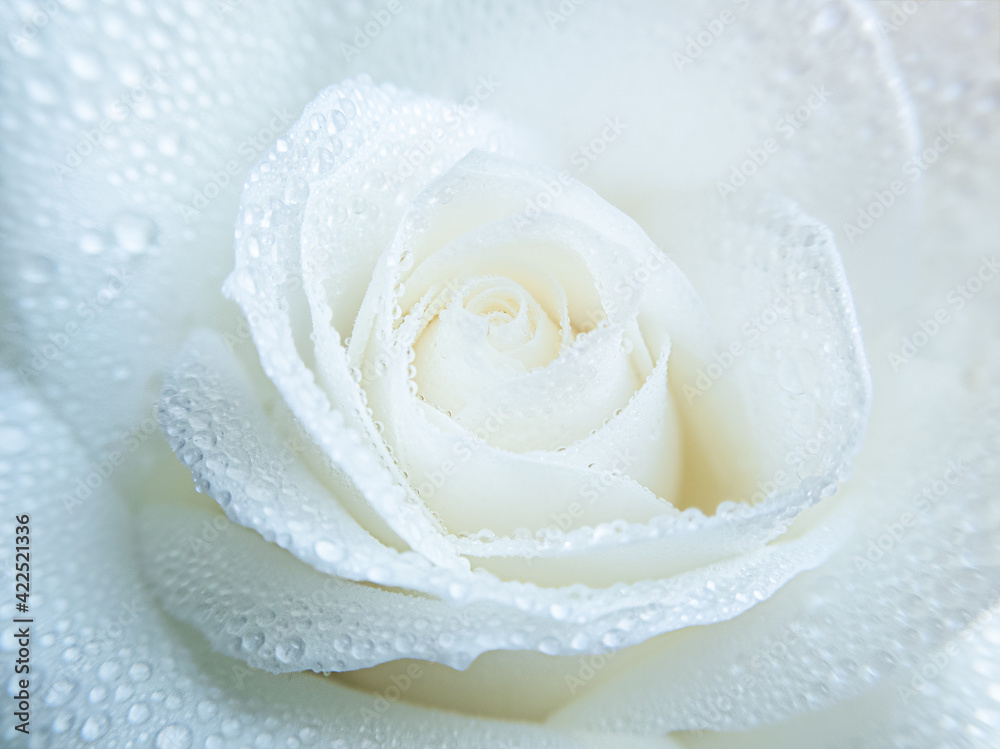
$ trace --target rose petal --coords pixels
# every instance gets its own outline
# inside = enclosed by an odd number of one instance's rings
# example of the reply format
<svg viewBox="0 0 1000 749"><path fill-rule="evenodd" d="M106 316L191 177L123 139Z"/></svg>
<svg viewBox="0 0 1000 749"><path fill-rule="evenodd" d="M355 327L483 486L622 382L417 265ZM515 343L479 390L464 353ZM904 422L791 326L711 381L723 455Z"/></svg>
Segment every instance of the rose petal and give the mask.
<svg viewBox="0 0 1000 749"><path fill-rule="evenodd" d="M777 542L735 560L724 561L668 579L594 589L578 585L566 588L545 588L518 582L503 582L488 573L432 566L422 556L385 547L363 530L293 454L285 449L231 355L215 334L202 333L192 339L167 378L161 416L165 433L194 476L197 485L222 504L231 520L257 530L264 537L320 571L379 585L422 592L448 601L441 608L459 617L462 605L480 601L507 607L499 639L487 642L474 640L465 647L467 657L495 648L539 649L547 653L580 653L638 642L659 631L731 617L769 595L800 571L818 563L831 551L843 529L817 528L799 538ZM183 606L175 613L197 626L208 626ZM199 579L199 584L229 588L225 573L216 580ZM437 657L448 660L448 648L443 646ZM170 590L170 581L159 581L161 589ZM151 574L157 574L158 565L150 564Z"/></svg>
<svg viewBox="0 0 1000 749"><path fill-rule="evenodd" d="M937 650L927 654L911 668L905 668L859 698L848 700L820 712L807 714L773 726L734 733L676 734L676 739L692 749L796 749L803 746L850 746L864 749L911 744L917 746L960 746L990 748L996 733L998 711L995 675L999 667L996 650L1000 635L996 622L1000 604L994 604L956 637Z"/></svg>
<svg viewBox="0 0 1000 749"><path fill-rule="evenodd" d="M331 470L360 491L344 497L355 513L375 511L390 533L380 523L369 527L391 542L393 534L440 565L459 564L453 550L442 540L432 517L422 506L406 503L405 484L387 453L365 408L365 398L352 377L334 324L354 314L342 293L334 308L321 289L328 265L338 266L335 283L344 276L353 283L369 273L382 235L391 236L400 210L396 201L425 182L435 169L426 165L409 178L388 184L385 171L443 122L444 108L442 104L360 80L329 88L313 101L270 159L252 170L240 207L244 220L236 235L236 269L226 283L226 293L239 302L247 315L264 370L277 386L289 407L331 459ZM494 134L495 123L464 125L440 139L439 159L458 160L474 143ZM315 157L336 142L344 148L339 167L328 177L310 172ZM339 121L333 109L353 111L351 119L334 136L329 125ZM341 226L335 208L354 205L354 218ZM308 366L315 354L323 388L317 386L315 374ZM414 125L397 138L391 134L405 121ZM308 341L310 324L315 337L315 353ZM358 256L339 269L341 257ZM300 281L305 287L305 297L294 289ZM423 120L424 107L437 114Z"/></svg>
<svg viewBox="0 0 1000 749"><path fill-rule="evenodd" d="M0 493L6 537L14 537L14 514L30 514L32 579L29 615L31 619L31 737L41 745L78 748L124 743L235 749L253 744L312 747L377 746L386 741L413 747L457 749L468 745L499 748L515 744L573 749L586 745L586 737L530 724L465 717L399 702L393 691L388 711L372 694L356 691L312 674L289 674L280 678L248 667L242 662L211 651L201 636L165 616L136 573L130 508L107 481L80 503L66 501L78 491L77 480L98 475L83 448L57 419L7 371L0 371ZM10 745L18 745L23 735L14 731L11 718L4 718L2 737ZM18 615L10 598L0 603L0 611L8 623ZM18 625L5 625L1 647L8 649ZM193 538L201 539L205 529L199 525ZM183 496L191 489L177 486Z"/></svg>
<svg viewBox="0 0 1000 749"><path fill-rule="evenodd" d="M20 187L6 196L2 282L14 317L7 329L30 373L95 452L136 421L153 396L146 384L168 360L196 318L232 332L241 323L217 302L214 291L229 268L232 218L244 172L273 145L276 135L325 84L348 76L344 65L458 102L480 87L474 106L507 112L565 150L567 164L639 220L658 241L665 243L652 224L677 218L653 187L666 179L687 189L692 176L709 181L745 158L746 148L774 134L774 121L801 105L812 83L830 85L831 98L774 159L787 160L785 194L812 194L805 207L839 231L844 219L855 220L859 201L898 177L905 143L905 99L876 23L858 2L751 5L695 66L678 70L666 51L683 51L695 17L713 17L707 6L674 6L628 13L594 2L572 14L573 33L532 5L488 6L473 2L438 8L426 3L396 17L364 55L344 55L367 12L348 7L322 10L240 6L236 14L180 5L161 14L105 17L71 9L72 23L54 22L32 36L32 21L7 9L14 38L4 65L11 79L28 83L5 91L4 183ZM888 295L881 272L864 273L872 262L886 262L895 274L906 266L885 246L911 247L909 237L888 215L870 246L860 241L848 258L863 305L883 303ZM191 54L138 53L120 40L150 36L187 39ZM581 172L580 153L617 116L628 128ZM87 138L122 100L129 111L90 156ZM926 133L956 121L961 98L938 97L942 117ZM114 295L112 276L124 269L132 279L108 306L97 301ZM85 152L81 165L60 176L50 166ZM843 213L826 214L829 197L852 196ZM806 70L812 77L804 86L798 75L772 79L778 69ZM797 22L811 31L809 45L787 30ZM162 84L144 86L143 75L162 67ZM64 348L52 342L71 323L77 325ZM434 28L466 29L444 43ZM755 33L754 54L747 54L746 29ZM980 160L976 172L988 178L990 167ZM577 95L580 80L588 81L588 96ZM113 415L105 406L112 397L119 406ZM519 33L496 34L511 23ZM274 42L264 50L258 41L265 36ZM647 95L650 90L671 92L669 97ZM639 206L637 192L651 198Z"/></svg>
<svg viewBox="0 0 1000 749"><path fill-rule="evenodd" d="M604 546L600 564L609 565L608 548L620 546L623 558L637 552L633 545L643 541L658 561L649 568L650 556L635 557L636 566L614 567L635 576L653 570L676 570L686 554L696 564L761 544L782 531L792 517L832 491L837 481L847 476L864 432L871 394L867 367L846 281L828 230L791 205L780 204L723 224L727 239L717 246L714 279L717 295L731 301L725 306L713 304L718 330L716 349L684 336L685 327L679 327L676 342L695 354L683 360L684 348L672 354L671 385L686 433L681 443L720 463L715 473L732 473L729 455L739 455L745 440L752 441L759 463L757 485L730 499L711 516L694 507L679 516L667 514L644 526L623 523L597 529L581 528L565 534L549 532L536 539L462 540L460 547L469 556L536 556L530 566L505 562L493 568L513 577L520 571L551 583L568 563L548 557L568 555L579 563L582 555ZM653 292L649 297L648 319L662 319L680 311L658 311L658 300L676 298L673 294ZM732 405L750 404L743 420ZM697 487L681 487L678 498L697 491Z"/></svg>
<svg viewBox="0 0 1000 749"><path fill-rule="evenodd" d="M996 577L1000 563L994 541L1000 522L993 499L998 489L998 475L990 447L998 425L995 419L984 428L980 396L938 393L938 402L919 411L913 408L934 378L947 374L934 365L912 362L906 377L896 377L886 365L876 370L876 381L893 374L893 387L884 389L870 429L870 442L853 480L838 492L839 511L856 508L852 538L819 571L799 577L765 603L734 622L694 632L684 652L666 648L655 656L655 641L639 647L637 658L645 664L603 689L595 689L554 719L556 725L584 724L595 730L627 730L640 733L703 728L732 731L775 722L856 696L890 674L918 667L997 598ZM686 673L683 684L665 674Z"/></svg>
<svg viewBox="0 0 1000 749"><path fill-rule="evenodd" d="M842 475L863 428L867 396L863 357L857 342L846 284L835 276L840 272L833 247L821 226L781 206L771 218L773 227L750 224L751 247L761 241L765 242L759 257L745 254L736 258L742 269L748 262L750 269L738 280L762 292L771 284L786 288L798 281L784 274L797 263L809 266L818 261L819 276L815 267L803 269L816 278L833 275L834 291L828 305L816 312L804 308L795 311L803 324L811 317L812 325L830 329L823 333L846 338L846 355L854 364L845 371L840 364L841 351L830 349L834 372L806 400L793 392L794 411L785 406L775 411L774 405L789 395L773 386L776 361L752 360L761 373L751 373L747 365L741 366L743 397L757 407L757 431L769 435L761 447L767 451L761 473L779 475L782 466L789 460L787 451L800 441L800 433L816 434L818 458L797 461L796 470L801 489L794 494L766 491L772 498L761 511L748 510L720 521L728 512L705 524L716 526L704 534L692 563L699 564L744 550L773 538L794 514L832 489L832 482ZM382 321L375 326L391 336L386 309L399 283L408 280L402 260L409 256L418 271L433 251L471 221L488 221L524 204L524 194L531 194L530 184L540 187L546 184L546 173L484 155L469 156L442 181L418 196L409 213L418 218L399 217L403 228L379 265L356 322L350 350L360 352L367 348L367 320ZM717 497L720 491L738 491L745 486L752 460L739 451L752 432L747 426L737 427L740 417L732 385L724 382L701 400L682 406L689 436L688 448L695 444L694 456L709 456L708 462L689 456L688 466L701 466L701 485L688 483L686 494L690 497ZM613 319L628 315L627 309L635 307L638 297L630 291L629 280L633 280L643 258L651 256L648 241L636 225L611 209L590 192L571 182L563 182L564 187L556 197L557 209L584 224L592 223L599 232L621 238L622 253L597 252L588 255L588 263L594 266L603 305ZM330 314L324 311L326 291L318 286L316 275L308 275L306 282L314 323L318 325L316 351L324 382L337 398L355 406L346 412L378 451L381 440L375 427L389 428L389 445L399 451L401 442L389 416L395 408L386 409L380 404L376 381L362 379L367 391L363 395L351 380L340 344L329 322ZM377 483L357 494L347 493L342 501L357 516L367 512L354 498L362 498L402 540L437 563L451 565L460 563L452 550L441 543L434 518L421 512L423 504L403 501L406 495L391 486L408 484L386 452L379 460L374 453L363 464L376 468ZM281 387L287 401L314 436L327 433L320 442L333 440L330 430L338 430L337 417L325 424L322 403L325 396L311 384L308 369L293 370L292 379L279 370L286 355L297 358L292 345L293 335L280 335L272 326L283 319L283 313L269 308L257 331L271 328L265 348L265 367L283 383ZM688 330L678 329L678 341L690 351L675 351L677 374L693 381L694 365L705 362L704 323L697 323L697 302L681 304L681 299L694 299L674 266L667 264L669 293L652 295L659 303L643 312L644 327L657 328L651 321L676 318L687 321ZM254 257L254 242L246 243L245 268L234 273L229 289L242 297L250 312L256 284L247 280L246 269L259 276L267 266L281 274L295 273L295 255L290 246L265 256ZM432 450L418 461L408 461L405 449L401 454L404 471L414 472L419 486L438 485L434 472L442 456L450 455L460 444L454 443L438 445L452 450ZM613 477L612 483L630 492L635 498L635 519L646 520L659 512L654 498L636 490L637 485ZM505 501L518 493L516 487L507 487L503 482L514 475L522 487L523 468L516 472L500 471L494 484L500 491L492 505L501 512L495 517L510 517ZM561 515L558 497L579 495L582 481L571 479L570 491L545 493L557 498L556 505L533 503L542 512L529 518L535 525ZM611 534L600 528L588 537L630 542L651 530L619 523ZM660 569L677 570L682 559L691 551L692 543L671 543L671 553L661 561ZM701 526L697 513L680 521L660 523L672 536ZM847 401L839 413L822 405L826 399L822 387L846 387L834 401ZM596 517L586 513L580 522L596 525L609 516L611 495L598 502ZM472 511L462 522L461 529L471 532L488 525ZM781 257L771 258L774 228L783 232ZM378 423L367 417L363 406L366 396L373 398L372 405L380 413ZM295 212L282 209L264 221L275 220L295 223ZM344 463L342 457L336 462L346 478L357 483L356 468ZM265 180L263 193L287 184L288 176ZM469 492L453 493L453 508L463 511L471 508L462 500ZM799 361L787 357L779 364L797 378ZM629 518L631 512L619 500L612 516ZM483 474L482 461L462 468L477 468L477 487ZM398 434L422 435L428 430L404 428ZM384 539L391 542L378 522L370 527ZM724 433L730 443L721 449L717 438ZM291 164L304 157L291 147ZM311 128L297 136L308 143ZM778 382L787 383L789 378L779 370ZM297 128L309 128L308 119L304 117ZM427 440L420 439L417 448L427 450ZM767 269L766 273L752 270L755 263ZM518 520L506 528L523 526L527 521ZM419 284L405 293L416 294L423 285ZM718 478L724 475L730 483L719 485ZM836 430L844 429L847 435L841 440ZM791 235L785 223L790 221L795 228ZM284 353L274 359L271 349ZM842 426L836 423L839 417L847 420ZM700 499L711 509L711 500ZM653 535L662 535L661 530L652 530ZM834 426L822 422L826 416ZM506 529L494 520L501 532ZM288 234L278 231L278 239ZM359 353L350 354L357 362ZM685 476L698 475L693 470ZM714 535L712 542L703 542Z"/></svg>
<svg viewBox="0 0 1000 749"><path fill-rule="evenodd" d="M504 6L454 5L403 18L382 37L393 52L357 64L358 68L409 87L447 97L461 96L461 90L435 74L460 68L490 72L503 82L489 104L532 126L561 149L562 165L637 220L660 245L671 246L672 228L687 221L694 202L685 199L701 184L718 196L717 183L727 181L746 162L747 183L738 192L761 189L795 197L807 212L832 228L859 296L865 325L881 324L903 307L903 292L882 282L887 276L909 277L908 254L917 235L913 225L920 206L919 189L908 189L864 237L852 244L843 227L858 220L858 210L898 179L909 182L901 166L918 151L919 138L912 101L901 81L890 43L869 3L847 0L786 1L764 4L719 0L710 3L640 4L632 14L604 1L576 7L570 15L532 4ZM457 14L466 33L432 49L414 42L428 25L450 23ZM497 35L509 25L534 32ZM580 81L586 81L586 96L579 96Z"/></svg>

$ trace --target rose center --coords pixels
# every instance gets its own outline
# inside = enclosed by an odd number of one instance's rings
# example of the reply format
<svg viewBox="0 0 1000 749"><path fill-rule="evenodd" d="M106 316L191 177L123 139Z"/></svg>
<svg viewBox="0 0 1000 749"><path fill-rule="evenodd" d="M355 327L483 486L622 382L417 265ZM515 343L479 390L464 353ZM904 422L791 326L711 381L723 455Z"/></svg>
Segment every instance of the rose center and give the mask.
<svg viewBox="0 0 1000 749"><path fill-rule="evenodd" d="M416 374L414 379L422 398L451 413L457 414L473 403L489 388L547 364L558 356L563 340L559 327L530 293L512 279L501 277L483 277L467 283L459 294L448 301L437 315L429 321L414 345Z"/></svg>

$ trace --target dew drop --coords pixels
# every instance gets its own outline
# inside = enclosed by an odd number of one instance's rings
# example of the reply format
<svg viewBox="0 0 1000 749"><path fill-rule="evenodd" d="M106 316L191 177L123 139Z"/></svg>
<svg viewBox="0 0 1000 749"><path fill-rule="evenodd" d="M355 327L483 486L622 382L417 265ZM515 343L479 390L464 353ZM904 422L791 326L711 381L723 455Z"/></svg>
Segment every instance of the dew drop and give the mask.
<svg viewBox="0 0 1000 749"><path fill-rule="evenodd" d="M157 149L164 155L170 157L175 157L179 152L179 140L177 136L172 134L162 134L157 140Z"/></svg>
<svg viewBox="0 0 1000 749"><path fill-rule="evenodd" d="M104 242L101 236L94 232L86 232L81 237L79 243L80 250L86 254L94 255L102 252L104 248Z"/></svg>
<svg viewBox="0 0 1000 749"><path fill-rule="evenodd" d="M157 230L157 224L147 217L131 213L120 214L112 223L111 230L119 247L126 252L132 254L139 254L147 251L156 238Z"/></svg>
<svg viewBox="0 0 1000 749"><path fill-rule="evenodd" d="M83 740L89 742L95 741L105 733L110 723L110 719L102 713L88 717L81 728L80 735Z"/></svg>
<svg viewBox="0 0 1000 749"><path fill-rule="evenodd" d="M21 278L29 283L38 284L43 284L49 282L54 274L56 269L56 264L51 258L41 255L33 255L26 258L23 262L21 268Z"/></svg>
<svg viewBox="0 0 1000 749"><path fill-rule="evenodd" d="M89 53L79 52L73 52L68 55L67 61L70 71L79 78L86 80L95 80L99 78L101 73L101 67L99 62L96 57Z"/></svg>
<svg viewBox="0 0 1000 749"><path fill-rule="evenodd" d="M26 433L20 427L12 426L0 426L0 455L12 455L22 452L28 445L28 438Z"/></svg>
<svg viewBox="0 0 1000 749"><path fill-rule="evenodd" d="M254 653L260 650L264 643L265 639L265 635L260 630L253 630L240 638L240 649L245 652Z"/></svg>
<svg viewBox="0 0 1000 749"><path fill-rule="evenodd" d="M51 729L54 734L61 734L67 732L72 728L75 721L73 713L67 710L68 711L61 711L53 720Z"/></svg>
<svg viewBox="0 0 1000 749"><path fill-rule="evenodd" d="M330 211L328 224L331 226L335 226L344 223L348 217L348 210L342 205L336 205Z"/></svg>
<svg viewBox="0 0 1000 749"><path fill-rule="evenodd" d="M285 185L285 202L290 205L296 205L305 203L309 196L310 188L307 181L297 175L292 175L288 179Z"/></svg>
<svg viewBox="0 0 1000 749"><path fill-rule="evenodd" d="M224 737L229 738L235 738L240 732L241 727L239 721L233 718L228 718L223 721L221 725L221 730Z"/></svg>
<svg viewBox="0 0 1000 749"><path fill-rule="evenodd" d="M189 749L192 743L192 731L187 727L180 724L170 724L161 729L156 736L155 745L157 749Z"/></svg>
<svg viewBox="0 0 1000 749"><path fill-rule="evenodd" d="M310 160L310 172L317 176L323 176L329 174L334 168L336 159L336 155L333 150L329 146L325 146L317 150Z"/></svg>
<svg viewBox="0 0 1000 749"><path fill-rule="evenodd" d="M117 678L121 671L121 665L119 661L115 660L108 660L101 665L98 670L98 677L103 681L111 681Z"/></svg>
<svg viewBox="0 0 1000 749"><path fill-rule="evenodd" d="M279 662L287 664L296 662L302 658L305 650L305 643L299 638L292 638L286 642L278 645L275 650L275 656Z"/></svg>
<svg viewBox="0 0 1000 749"><path fill-rule="evenodd" d="M347 119L341 110L331 110L327 124L327 130L328 134L333 135L341 131L346 127ZM336 137L334 140L340 141Z"/></svg>
<svg viewBox="0 0 1000 749"><path fill-rule="evenodd" d="M56 707L66 704L72 696L77 686L75 682L65 679L59 679L50 686L43 699L46 705Z"/></svg>
<svg viewBox="0 0 1000 749"><path fill-rule="evenodd" d="M214 702L206 699L199 702L196 709L198 718L204 721L209 720L215 716L217 711L217 708Z"/></svg>
<svg viewBox="0 0 1000 749"><path fill-rule="evenodd" d="M137 725L144 723L150 717L150 709L145 703L137 703L131 706L127 714L127 718L130 723Z"/></svg>
<svg viewBox="0 0 1000 749"><path fill-rule="evenodd" d="M320 541L315 544L315 553L323 560L329 562L337 562L344 558L345 554L343 548L339 546L326 541Z"/></svg>

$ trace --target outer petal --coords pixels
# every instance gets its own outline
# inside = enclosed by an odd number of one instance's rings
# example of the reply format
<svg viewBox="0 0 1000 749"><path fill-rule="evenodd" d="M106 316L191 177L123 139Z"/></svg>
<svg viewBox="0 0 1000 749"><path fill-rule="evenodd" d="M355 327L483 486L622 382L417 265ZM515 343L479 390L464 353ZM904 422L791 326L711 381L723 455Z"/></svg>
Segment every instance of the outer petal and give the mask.
<svg viewBox="0 0 1000 749"><path fill-rule="evenodd" d="M537 3L485 5L471 0L461 4L408 6L361 55L348 54L375 4L325 8L238 3L208 6L170 1L153 11L96 9L82 2L60 3L60 11L41 27L26 6L4 5L4 25L13 35L0 50L5 76L2 167L6 185L1 232L4 293L12 300L4 330L32 382L40 385L95 453L141 416L156 392L147 386L197 319L234 331L240 322L213 296L231 261L230 236L241 176L272 144L277 133L329 81L345 78L344 66L453 100L465 100L488 74L500 83L488 105L545 132L547 139L565 149L567 166L631 213L661 244L670 234L665 229L686 211L671 212L653 188L665 179L678 186L723 177L766 137L775 135L774 122L802 103L811 84L829 84L832 97L771 162L788 195L810 194L805 208L838 230L845 216L854 221L858 200L894 180L910 145L906 105L873 18L853 2L750 4L697 65L678 70L672 58L701 27L694 21L733 6L647 4L626 13L610 2L592 2L554 23ZM626 128L599 159L580 162L582 151L616 117ZM850 252L849 268L896 259L880 235L873 250L860 244ZM878 274L864 274L876 293L863 288L862 303L887 297ZM113 128L91 154L88 139L106 116ZM86 151L85 158L61 180L51 167ZM909 247L907 235L889 230L878 229L894 246ZM851 196L845 210L825 213L830 197ZM71 323L77 325L63 347L51 341ZM772 77L773 70L810 70L805 82L796 75ZM811 31L809 46L788 29L796 24ZM161 82L146 86L143 75L162 68ZM575 95L583 78L591 85L589 96ZM463 30L442 40L438 27ZM747 31L756 36L752 55L746 50ZM122 293L112 273L130 278ZM105 406L112 397L121 407L112 415ZM673 143L705 146L675 150Z"/></svg>
<svg viewBox="0 0 1000 749"><path fill-rule="evenodd" d="M665 680L636 678L587 697L574 714L580 717L616 704L593 723L641 733L666 729L665 714L674 716L671 727L703 725L727 731L800 716L770 729L698 737L676 734L686 745L711 747L892 746L991 746L995 741L995 665L980 643L992 641L998 571L997 467L1000 333L995 317L1000 291L994 282L953 317L932 341L905 365L893 367L888 357L939 309L954 311L946 296L991 258L997 233L997 109L988 103L997 93L1000 7L987 3L965 5L922 4L899 25L898 5L879 5L923 116L922 131L932 142L939 129L950 125L965 136L922 179L930 201L909 261L914 273L902 269L890 279L912 301L884 336L866 329L874 369L875 409L855 480L845 488L873 517L857 530L857 541L815 575L806 574L730 628L723 626L691 649L719 659L689 665L657 659L656 666L689 674L683 695ZM938 500L933 487L956 458L970 470ZM916 518L898 541L891 535L908 511ZM948 664L921 689L914 686L913 678L941 670L942 657ZM931 512L918 494L929 491L936 499ZM947 644L960 633L957 649Z"/></svg>
<svg viewBox="0 0 1000 749"><path fill-rule="evenodd" d="M341 338L358 311L350 303L396 229L404 205L441 168L449 167L477 144L503 143L495 121L483 117L440 134L446 114L441 103L361 79L325 89L308 107L296 126L281 138L275 150L252 171L241 200L242 223L236 229L236 268L226 283L226 293L239 303L247 316L263 368L297 418L329 457L330 467L342 482L350 483L391 532L372 525L385 539L394 534L438 565L461 564L453 549L444 542L428 509L408 495L406 482L385 448L365 403L366 397L353 376ZM437 149L434 160L421 163L403 180L390 181L386 178L410 150L426 141ZM344 149L333 161L322 155L336 150L335 143ZM352 114L339 130L333 124L345 119L344 110ZM339 210L350 203L353 213ZM309 366L316 360L318 373Z"/></svg>
<svg viewBox="0 0 1000 749"><path fill-rule="evenodd" d="M9 538L14 534L14 513L31 514L32 593L30 598L31 632L31 745L73 748L132 744L174 748L267 746L352 748L397 745L454 749L469 747L548 747L552 749L583 749L591 744L585 734L572 735L534 725L467 718L394 702L387 710L375 695L357 692L313 675L296 674L278 677L247 668L243 662L211 652L199 635L164 614L134 573L136 548L130 539L129 509L106 482L81 504L65 503L79 480L97 473L66 427L23 388L16 385L13 372L0 375L0 430L4 436L0 458L0 507L3 513L2 532ZM4 620L0 650L14 649L13 602L8 598L0 607ZM0 721L0 740L11 746L23 745L23 735L14 732L11 711L5 710Z"/></svg>
<svg viewBox="0 0 1000 749"><path fill-rule="evenodd" d="M751 553L668 578L602 588L543 588L530 583L506 582L480 570L434 567L414 552L397 552L367 535L294 455L282 447L279 437L264 416L244 377L217 337L208 334L194 337L166 380L162 422L172 446L192 471L197 486L217 499L232 519L251 528L322 572L360 581L425 593L445 601L433 609L441 619L460 623L468 615L462 609L479 601L505 607L502 620L487 628L497 636L477 639L467 627L468 641L437 641L438 651L421 656L444 662L466 662L489 649L534 649L551 654L569 654L621 647L671 629L731 617L770 595L793 575L823 560L846 530L842 527L818 527L796 539L780 540ZM178 616L198 626L220 643L222 607L211 618L200 615L187 597L170 591L178 582L205 587L203 595L237 591L240 586L220 570L218 579L194 575L183 566L204 567L205 561L195 554L170 565L146 565ZM401 657L395 645L383 640L369 656L374 663ZM344 658L324 645L325 658L315 668L334 671ZM245 606L270 606L260 589L245 590ZM318 616L311 621L308 634L318 643L325 639ZM243 543L242 534L222 535L222 542ZM269 668L286 670L289 666L269 659ZM385 605L395 605L399 598L387 595ZM150 554L162 552L162 545L148 547Z"/></svg>
<svg viewBox="0 0 1000 749"><path fill-rule="evenodd" d="M857 524L851 540L817 572L800 576L763 605L732 622L697 632L684 650L654 655L655 645L638 657L643 664L611 685L596 689L555 717L554 722L641 733L697 729L738 730L778 721L858 695L895 671L916 668L995 600L1000 560L995 549L1000 520L994 504L1000 485L996 462L998 384L995 377L967 390L950 387L967 365L974 371L986 365L979 348L963 348L943 340L951 355L943 361L911 361L898 373L882 359L876 360L875 385L883 384L855 478L838 491L839 509L856 508ZM959 342L972 343L973 324L953 332ZM995 353L995 335L980 342ZM672 676L684 672L683 684Z"/></svg>
<svg viewBox="0 0 1000 749"><path fill-rule="evenodd" d="M862 696L814 713L809 713L777 725L736 733L695 732L673 734L679 743L692 749L797 749L801 747L834 747L847 746L863 749L904 746L921 747L944 746L968 749L993 749L999 729L998 659L1000 600L975 618L957 636L896 673Z"/></svg>

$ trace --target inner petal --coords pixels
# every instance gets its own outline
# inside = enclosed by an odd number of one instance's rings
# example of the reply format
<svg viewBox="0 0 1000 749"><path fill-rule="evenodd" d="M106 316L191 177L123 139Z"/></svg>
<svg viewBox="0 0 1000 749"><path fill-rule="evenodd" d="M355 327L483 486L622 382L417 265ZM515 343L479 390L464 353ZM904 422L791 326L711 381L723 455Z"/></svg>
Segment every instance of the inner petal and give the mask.
<svg viewBox="0 0 1000 749"><path fill-rule="evenodd" d="M424 316L424 328L414 343L414 383L425 400L461 420L461 414L481 399L487 390L494 389L506 381L548 364L559 355L564 338L559 326L524 288L512 279L492 276L473 279L455 296L439 300L433 307L439 313Z"/></svg>

